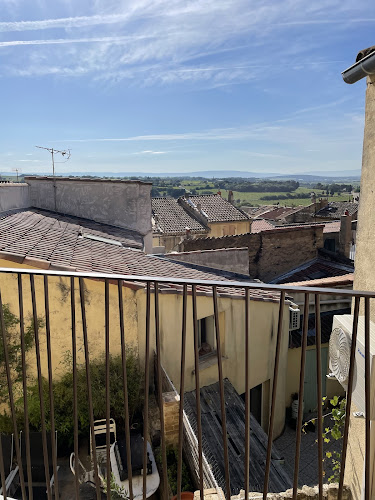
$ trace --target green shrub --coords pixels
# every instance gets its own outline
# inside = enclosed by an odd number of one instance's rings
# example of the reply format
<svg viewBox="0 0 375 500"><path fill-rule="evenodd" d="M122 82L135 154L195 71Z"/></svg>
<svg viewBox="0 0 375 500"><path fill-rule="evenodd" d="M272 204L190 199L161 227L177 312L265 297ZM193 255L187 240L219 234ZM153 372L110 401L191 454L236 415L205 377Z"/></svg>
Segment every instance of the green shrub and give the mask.
<svg viewBox="0 0 375 500"><path fill-rule="evenodd" d="M59 449L70 449L73 444L74 423L73 418L73 375L70 363L69 371L58 380L53 382L55 425L58 436ZM121 431L124 427L124 400L121 356L110 356L110 416L115 419L117 427ZM128 396L130 423L140 409L142 405L143 382L137 355L130 347L127 351L127 368ZM100 419L105 418L105 360L103 356L90 362L90 369L92 393L92 399L94 419ZM89 437L89 406L87 394L86 372L85 365L79 365L77 369L77 390L79 435ZM29 422L32 429L40 431L41 427L40 402L38 384L36 380L29 386L28 391ZM50 413L49 389L48 381L42 378L47 430L51 428ZM17 403L18 420L20 428L24 427L23 410L23 398L20 398ZM0 425L7 429L9 417L3 415L0 419Z"/></svg>

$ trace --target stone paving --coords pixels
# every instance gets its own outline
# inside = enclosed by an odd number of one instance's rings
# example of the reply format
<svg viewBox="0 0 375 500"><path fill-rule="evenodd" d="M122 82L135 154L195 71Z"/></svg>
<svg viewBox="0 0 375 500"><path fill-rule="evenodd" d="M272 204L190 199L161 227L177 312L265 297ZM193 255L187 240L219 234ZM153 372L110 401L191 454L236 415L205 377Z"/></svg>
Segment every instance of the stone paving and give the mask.
<svg viewBox="0 0 375 500"><path fill-rule="evenodd" d="M316 441L318 437L317 425L315 431L307 431L307 433L302 433L300 455L299 480L299 486L307 485L313 486L318 484L318 445ZM290 475L293 479L296 439L296 430L292 428L287 422L284 432L279 438L274 441L275 446L279 452L283 457L285 461L285 466L289 469ZM337 441L331 440L330 444L324 443L323 452L324 464L323 469L326 473L322 481L327 482L332 473L332 468L331 459L325 458L325 453L328 451L341 451L342 443L342 439ZM329 427L331 422L327 416L322 427ZM305 417L305 421L315 417L317 415L311 414Z"/></svg>

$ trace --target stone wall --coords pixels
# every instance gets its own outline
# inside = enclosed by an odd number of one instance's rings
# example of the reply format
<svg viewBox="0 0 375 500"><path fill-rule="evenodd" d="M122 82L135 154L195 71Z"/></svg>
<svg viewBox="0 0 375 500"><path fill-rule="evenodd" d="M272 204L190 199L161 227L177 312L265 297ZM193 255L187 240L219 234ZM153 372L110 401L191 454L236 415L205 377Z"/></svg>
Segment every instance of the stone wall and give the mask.
<svg viewBox="0 0 375 500"><path fill-rule="evenodd" d="M319 500L319 487L313 487L303 486L303 488L297 491L297 500ZM338 484L323 484L323 500L337 500L338 496ZM204 500L224 500L225 496L221 489L212 488L204 490ZM285 492L277 493L268 493L267 500L285 500L293 498L293 490L291 489ZM352 498L351 492L348 486L344 486L342 500L351 500ZM250 492L248 499L251 500L259 500L263 499L263 494L259 492ZM242 489L239 495L231 496L231 500L245 500L245 493ZM194 494L194 500L200 500L200 491L196 491Z"/></svg>
<svg viewBox="0 0 375 500"><path fill-rule="evenodd" d="M31 204L35 207L80 217L137 231L143 235L151 234L151 182L93 179L53 177L25 177L25 181L29 184Z"/></svg>
<svg viewBox="0 0 375 500"><path fill-rule="evenodd" d="M25 183L16 183L18 184L4 183L5 184L0 183L0 212L4 212L9 210L25 208L31 207L30 206L29 186Z"/></svg>
<svg viewBox="0 0 375 500"><path fill-rule="evenodd" d="M323 248L323 225L301 227L285 227L253 234L246 234L216 238L200 238L184 241L180 246L180 251L206 250L224 248L241 248L246 247L248 251L249 269L248 273L251 277L266 281L271 281L282 274L317 257L319 248Z"/></svg>
<svg viewBox="0 0 375 500"><path fill-rule="evenodd" d="M230 248L211 250L201 250L189 252L185 252L166 254L165 256L172 260L181 261L193 264L211 267L212 268L248 275L249 266L248 253L248 249L246 248Z"/></svg>

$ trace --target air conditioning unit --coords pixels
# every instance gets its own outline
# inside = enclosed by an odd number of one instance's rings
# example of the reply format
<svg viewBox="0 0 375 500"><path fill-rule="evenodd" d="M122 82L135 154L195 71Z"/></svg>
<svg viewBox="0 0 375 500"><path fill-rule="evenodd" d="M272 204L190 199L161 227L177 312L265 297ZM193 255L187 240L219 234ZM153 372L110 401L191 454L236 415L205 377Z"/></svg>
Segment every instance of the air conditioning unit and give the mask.
<svg viewBox="0 0 375 500"><path fill-rule="evenodd" d="M332 330L329 343L329 366L332 373L347 392L348 385L350 362L350 356L352 340L353 315L338 315L333 318ZM360 412L365 412L365 327L364 316L358 317L358 325L353 382L352 401ZM371 383L370 398L370 419L375 421L375 324L370 321L370 379Z"/></svg>
<svg viewBox="0 0 375 500"><path fill-rule="evenodd" d="M289 307L289 331L298 330L300 327L300 310L297 306L293 305Z"/></svg>

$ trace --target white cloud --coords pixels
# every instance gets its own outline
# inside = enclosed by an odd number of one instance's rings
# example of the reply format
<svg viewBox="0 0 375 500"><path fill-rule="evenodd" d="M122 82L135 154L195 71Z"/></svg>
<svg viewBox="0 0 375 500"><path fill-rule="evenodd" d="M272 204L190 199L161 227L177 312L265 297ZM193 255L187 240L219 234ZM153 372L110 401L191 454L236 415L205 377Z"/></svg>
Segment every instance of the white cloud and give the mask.
<svg viewBox="0 0 375 500"><path fill-rule="evenodd" d="M350 23L367 23L372 21L363 15L368 12L367 1L360 5L348 0L319 0L315 2L287 0L280 2L266 0L261 4L254 0L208 0L204 1L164 0L95 0L90 8L91 15L55 18L41 18L46 9L40 8L41 19L0 22L0 31L8 36L0 42L0 47L9 51L17 50L17 56L4 61L0 75L14 75L24 77L46 75L72 77L91 76L93 81L114 84L126 80L137 85L156 85L186 84L216 87L267 78L276 71L300 71L307 67L318 72L323 65L333 62L326 59L318 61L302 56L310 53L313 47L330 44L325 25L329 23L333 25L329 35L345 30ZM302 31L298 32L298 42L292 42L290 32L307 23L322 25L324 36L311 39ZM27 39L9 39L14 33L31 32ZM48 31L49 36L33 39L33 31ZM64 0L69 12L74 11L72 0ZM221 64L207 63L219 53ZM284 37L288 37L288 43L279 43ZM59 37L52 36L58 29ZM67 35L62 38L61 29ZM270 55L265 60L264 53Z"/></svg>

